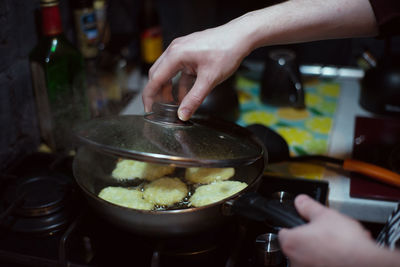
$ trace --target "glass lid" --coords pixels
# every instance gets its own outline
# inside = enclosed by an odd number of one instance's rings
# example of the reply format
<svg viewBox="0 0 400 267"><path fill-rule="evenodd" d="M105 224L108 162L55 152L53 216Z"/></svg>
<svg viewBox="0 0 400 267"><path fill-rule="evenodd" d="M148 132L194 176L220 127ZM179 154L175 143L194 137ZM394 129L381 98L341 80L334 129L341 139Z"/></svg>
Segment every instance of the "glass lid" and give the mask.
<svg viewBox="0 0 400 267"><path fill-rule="evenodd" d="M249 131L233 123L217 120L194 118L186 122L177 119L177 105L156 103L153 107L153 112L146 115L127 115L94 119L78 127L76 134L79 141L85 145L89 145L98 150L121 157L157 163L165 163L183 167L197 166L208 167L232 167L250 164L262 157L264 152L262 147L252 136Z"/></svg>

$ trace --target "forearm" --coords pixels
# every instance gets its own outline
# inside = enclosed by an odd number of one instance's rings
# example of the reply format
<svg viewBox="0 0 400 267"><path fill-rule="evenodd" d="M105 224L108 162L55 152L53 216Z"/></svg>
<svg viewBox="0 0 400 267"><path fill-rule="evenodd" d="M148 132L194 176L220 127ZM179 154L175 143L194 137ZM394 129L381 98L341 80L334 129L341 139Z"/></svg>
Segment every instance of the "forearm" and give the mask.
<svg viewBox="0 0 400 267"><path fill-rule="evenodd" d="M368 0L337 0L333 1L321 0L291 0L283 3L248 13L230 22L237 25L239 33L243 34L243 49L248 53L261 46L302 42L312 41L324 39L329 39L353 37L364 37L377 35L378 31L373 11Z"/></svg>

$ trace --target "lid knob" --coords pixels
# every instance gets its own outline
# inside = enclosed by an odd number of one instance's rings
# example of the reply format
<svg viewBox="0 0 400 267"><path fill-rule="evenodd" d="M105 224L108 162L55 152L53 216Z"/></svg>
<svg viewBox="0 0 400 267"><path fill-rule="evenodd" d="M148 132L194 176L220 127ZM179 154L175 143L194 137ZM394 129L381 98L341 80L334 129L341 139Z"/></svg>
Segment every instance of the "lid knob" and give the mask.
<svg viewBox="0 0 400 267"><path fill-rule="evenodd" d="M146 114L145 117L148 120L155 122L161 123L172 124L182 126L187 125L191 125L191 123L187 121L184 121L180 120L177 114L178 108L179 106L175 104L165 103L155 102L152 106L152 113Z"/></svg>

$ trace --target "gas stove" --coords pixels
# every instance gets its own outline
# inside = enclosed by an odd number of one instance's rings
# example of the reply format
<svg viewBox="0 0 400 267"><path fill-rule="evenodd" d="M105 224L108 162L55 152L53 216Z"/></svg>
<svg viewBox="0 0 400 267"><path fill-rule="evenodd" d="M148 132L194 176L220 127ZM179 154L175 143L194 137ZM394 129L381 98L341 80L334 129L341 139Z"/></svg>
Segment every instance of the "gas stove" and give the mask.
<svg viewBox="0 0 400 267"><path fill-rule="evenodd" d="M264 248L269 236L277 233L279 227L251 221L238 217L221 227L192 235L169 238L142 236L128 232L115 226L91 210L72 175L72 157L66 157L53 154L34 153L18 161L5 173L0 176L0 265L5 266L124 266L128 264L139 266L206 266L288 266L288 262L283 255L281 262L270 262L266 265ZM328 186L327 182L265 176L260 185L258 192L268 198L277 198L281 201L292 199L299 193L305 193L322 203L326 201Z"/></svg>

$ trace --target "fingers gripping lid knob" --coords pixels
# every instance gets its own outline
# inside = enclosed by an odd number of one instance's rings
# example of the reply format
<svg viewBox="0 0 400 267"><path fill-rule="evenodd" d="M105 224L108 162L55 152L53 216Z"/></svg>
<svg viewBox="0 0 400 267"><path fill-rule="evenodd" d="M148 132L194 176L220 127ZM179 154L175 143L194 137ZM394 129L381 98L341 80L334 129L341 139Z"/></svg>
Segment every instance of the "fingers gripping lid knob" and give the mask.
<svg viewBox="0 0 400 267"><path fill-rule="evenodd" d="M145 117L149 120L155 122L171 124L180 125L191 125L191 123L189 122L180 120L177 113L179 105L174 104L155 102L152 107L153 112L146 115Z"/></svg>

